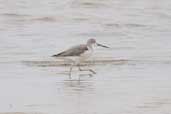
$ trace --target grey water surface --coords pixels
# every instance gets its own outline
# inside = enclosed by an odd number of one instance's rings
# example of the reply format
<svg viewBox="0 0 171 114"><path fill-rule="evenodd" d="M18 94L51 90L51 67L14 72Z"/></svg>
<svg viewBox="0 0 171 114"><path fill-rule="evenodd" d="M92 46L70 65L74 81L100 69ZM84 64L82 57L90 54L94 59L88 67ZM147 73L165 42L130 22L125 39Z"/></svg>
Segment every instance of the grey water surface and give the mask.
<svg viewBox="0 0 171 114"><path fill-rule="evenodd" d="M171 0L0 0L0 113L9 112L37 113L50 114L171 114L171 24ZM85 43L88 38L94 38L99 42L111 47L110 49L96 48L91 60L101 59L100 58L113 60L116 62L109 62L87 66L98 72L91 77L82 75L78 81L79 75L86 72L79 72L75 67L72 76L72 80L70 80L67 74L70 66L56 66L53 64L58 64L56 59L50 56L76 44Z"/></svg>

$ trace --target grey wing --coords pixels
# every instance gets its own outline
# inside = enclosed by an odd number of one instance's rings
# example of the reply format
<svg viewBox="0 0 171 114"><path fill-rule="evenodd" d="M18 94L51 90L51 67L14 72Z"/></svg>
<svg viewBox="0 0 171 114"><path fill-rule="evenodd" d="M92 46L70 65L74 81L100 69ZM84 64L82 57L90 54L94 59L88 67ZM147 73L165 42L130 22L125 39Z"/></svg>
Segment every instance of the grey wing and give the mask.
<svg viewBox="0 0 171 114"><path fill-rule="evenodd" d="M57 57L73 56L78 56L82 54L83 53L88 50L87 46L85 45L80 45L73 47L67 50L55 55L52 56Z"/></svg>

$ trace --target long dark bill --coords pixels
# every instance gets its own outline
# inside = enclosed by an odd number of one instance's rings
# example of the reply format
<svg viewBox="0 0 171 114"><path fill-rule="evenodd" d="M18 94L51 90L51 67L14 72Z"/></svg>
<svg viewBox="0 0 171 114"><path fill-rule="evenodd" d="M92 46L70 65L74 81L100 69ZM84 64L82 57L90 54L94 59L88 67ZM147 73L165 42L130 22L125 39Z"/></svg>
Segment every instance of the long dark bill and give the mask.
<svg viewBox="0 0 171 114"><path fill-rule="evenodd" d="M98 46L106 48L110 48L110 47L97 43L97 47Z"/></svg>

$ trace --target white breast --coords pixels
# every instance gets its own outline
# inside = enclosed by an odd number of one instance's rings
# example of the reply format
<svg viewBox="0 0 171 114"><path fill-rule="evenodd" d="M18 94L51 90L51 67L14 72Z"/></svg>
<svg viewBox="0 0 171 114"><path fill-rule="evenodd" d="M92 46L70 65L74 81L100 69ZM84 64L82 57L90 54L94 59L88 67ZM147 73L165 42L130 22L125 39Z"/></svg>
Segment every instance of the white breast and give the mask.
<svg viewBox="0 0 171 114"><path fill-rule="evenodd" d="M83 61L87 59L92 55L93 51L94 50L89 49L88 50L84 52L84 53L80 55L80 61Z"/></svg>

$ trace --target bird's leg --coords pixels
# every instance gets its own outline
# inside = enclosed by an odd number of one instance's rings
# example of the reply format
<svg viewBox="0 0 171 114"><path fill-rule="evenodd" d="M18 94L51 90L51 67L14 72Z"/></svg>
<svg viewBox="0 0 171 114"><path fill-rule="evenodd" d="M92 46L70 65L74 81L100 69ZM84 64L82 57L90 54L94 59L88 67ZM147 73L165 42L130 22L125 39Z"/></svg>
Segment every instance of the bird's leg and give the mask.
<svg viewBox="0 0 171 114"><path fill-rule="evenodd" d="M71 79L72 70L75 63L73 60L70 66L69 77Z"/></svg>
<svg viewBox="0 0 171 114"><path fill-rule="evenodd" d="M80 65L78 64L79 71L89 71L94 74L95 74L97 73L93 70L91 69L81 69Z"/></svg>
<svg viewBox="0 0 171 114"><path fill-rule="evenodd" d="M78 76L84 76L87 75L85 76L89 75L89 77L90 77L94 76L90 73L91 74L81 74Z"/></svg>
<svg viewBox="0 0 171 114"><path fill-rule="evenodd" d="M91 69L87 69L94 74L95 74L97 73L93 70Z"/></svg>
<svg viewBox="0 0 171 114"><path fill-rule="evenodd" d="M73 67L73 65L71 64L69 73L69 77L71 80L71 74Z"/></svg>
<svg viewBox="0 0 171 114"><path fill-rule="evenodd" d="M76 65L78 66L79 71L83 70L80 68L80 64Z"/></svg>

